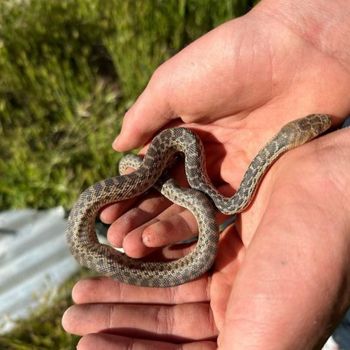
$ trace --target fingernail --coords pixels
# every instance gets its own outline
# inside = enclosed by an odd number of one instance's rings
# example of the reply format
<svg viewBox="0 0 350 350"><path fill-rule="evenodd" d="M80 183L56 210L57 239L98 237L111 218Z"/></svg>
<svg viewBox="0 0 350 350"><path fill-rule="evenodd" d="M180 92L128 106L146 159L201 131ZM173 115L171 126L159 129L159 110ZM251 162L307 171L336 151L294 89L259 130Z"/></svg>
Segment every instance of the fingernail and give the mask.
<svg viewBox="0 0 350 350"><path fill-rule="evenodd" d="M149 233L147 232L148 233L143 232L141 237L142 241L142 242L145 246L149 246L148 245L150 241L149 237Z"/></svg>

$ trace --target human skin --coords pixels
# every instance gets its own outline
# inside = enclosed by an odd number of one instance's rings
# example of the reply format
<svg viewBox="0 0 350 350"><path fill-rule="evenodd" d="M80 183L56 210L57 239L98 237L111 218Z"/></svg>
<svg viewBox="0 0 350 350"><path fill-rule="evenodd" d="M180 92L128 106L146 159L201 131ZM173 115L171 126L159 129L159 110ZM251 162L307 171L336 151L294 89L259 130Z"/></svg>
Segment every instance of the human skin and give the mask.
<svg viewBox="0 0 350 350"><path fill-rule="evenodd" d="M350 304L349 258L350 254L350 161L350 130L337 130L287 153L277 161L264 178L251 206L238 217L237 225L228 227L221 236L218 256L212 273L181 286L163 289L130 286L105 278L81 280L75 286L72 293L75 304L67 310L63 318L63 325L67 332L82 335L78 349L193 349L250 350L319 349ZM261 147L288 121L313 113L330 113L333 117L333 124L338 125L350 111L350 53L346 43L350 40L349 1L265 0L244 17L226 23L205 35L158 68L145 90L125 116L121 133L114 145L115 149L124 151L143 145L162 128L172 125L186 125L199 133L205 145L209 174L216 186L225 194L232 194L237 187L249 163ZM131 257L141 257L164 245L192 236L196 231L196 222L188 212L172 205L155 195L149 195L145 200L113 205L101 212L101 218L112 225L108 233L110 242L123 248ZM173 251L163 250L164 256L175 255Z"/></svg>

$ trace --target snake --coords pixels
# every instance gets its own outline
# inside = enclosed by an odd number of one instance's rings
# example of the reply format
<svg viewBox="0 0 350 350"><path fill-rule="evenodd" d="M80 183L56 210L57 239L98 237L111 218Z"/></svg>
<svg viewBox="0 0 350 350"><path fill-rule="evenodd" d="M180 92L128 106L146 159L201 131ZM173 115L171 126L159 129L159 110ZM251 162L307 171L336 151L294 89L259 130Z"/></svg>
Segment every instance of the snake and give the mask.
<svg viewBox="0 0 350 350"><path fill-rule="evenodd" d="M66 232L66 239L71 253L80 264L98 273L128 284L147 287L170 287L180 285L202 276L213 266L217 253L220 232L215 217L217 210L228 216L243 212L251 202L262 178L273 163L284 153L309 141L325 132L331 125L331 117L326 114L311 114L303 118L294 120L283 126L280 130L258 153L250 163L236 192L230 197L223 196L214 186L208 177L204 147L198 135L189 128L181 127L165 129L153 138L143 159L127 156L120 164L120 175L105 179L94 184L83 191L70 212ZM166 198L190 211L196 219L198 228L198 237L196 245L192 251L179 259L162 262L131 258L124 253L107 244L100 243L95 230L95 221L101 209L107 205L142 195L153 187L157 188ZM189 186L185 188L177 185L175 181L167 175L169 167L173 165L179 154L183 157L186 176ZM126 167L136 168L133 172L125 174Z"/></svg>

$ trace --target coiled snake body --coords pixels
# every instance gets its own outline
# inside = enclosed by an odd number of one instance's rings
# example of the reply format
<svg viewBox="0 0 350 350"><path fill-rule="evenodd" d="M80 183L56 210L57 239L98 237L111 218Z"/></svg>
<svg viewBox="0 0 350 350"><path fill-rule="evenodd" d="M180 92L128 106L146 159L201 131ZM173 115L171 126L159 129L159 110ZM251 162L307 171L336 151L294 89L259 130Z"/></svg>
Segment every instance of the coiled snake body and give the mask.
<svg viewBox="0 0 350 350"><path fill-rule="evenodd" d="M211 267L216 256L219 235L215 217L214 203L217 209L226 214L231 215L243 211L250 202L261 178L270 166L281 154L314 138L330 127L332 121L328 115L320 114L313 114L286 124L272 140L258 153L249 166L237 191L232 197L224 197L214 188L207 176L202 142L193 132L185 128L174 128L164 130L153 139L143 161L138 162L133 158L128 158L122 164L122 169L129 165L139 168L132 173L103 180L91 186L82 193L70 213L66 235L68 244L73 255L80 264L104 275L109 276L125 283L153 287L166 287L178 285L199 277ZM166 262L148 262L131 258L109 246L99 242L95 232L94 223L100 209L108 204L135 197L145 192L154 185L168 198L175 203L190 210L196 218L198 225L198 241L194 250L178 260ZM179 151L185 155L185 170L190 188L180 188L170 179L162 182L161 176Z"/></svg>

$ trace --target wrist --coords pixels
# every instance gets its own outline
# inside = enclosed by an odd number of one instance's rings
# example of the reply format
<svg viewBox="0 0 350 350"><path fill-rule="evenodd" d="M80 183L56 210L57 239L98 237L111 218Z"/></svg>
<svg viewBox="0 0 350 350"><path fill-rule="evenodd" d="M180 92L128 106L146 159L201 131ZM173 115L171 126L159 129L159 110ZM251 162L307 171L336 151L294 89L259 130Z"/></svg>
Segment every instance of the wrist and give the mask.
<svg viewBox="0 0 350 350"><path fill-rule="evenodd" d="M254 10L276 19L276 20L283 24L318 50L334 58L345 68L350 72L350 48L348 44L350 37L350 26L348 22L350 14L350 2L347 0L335 0L331 1L327 0L295 0L291 1L281 0L263 0Z"/></svg>

